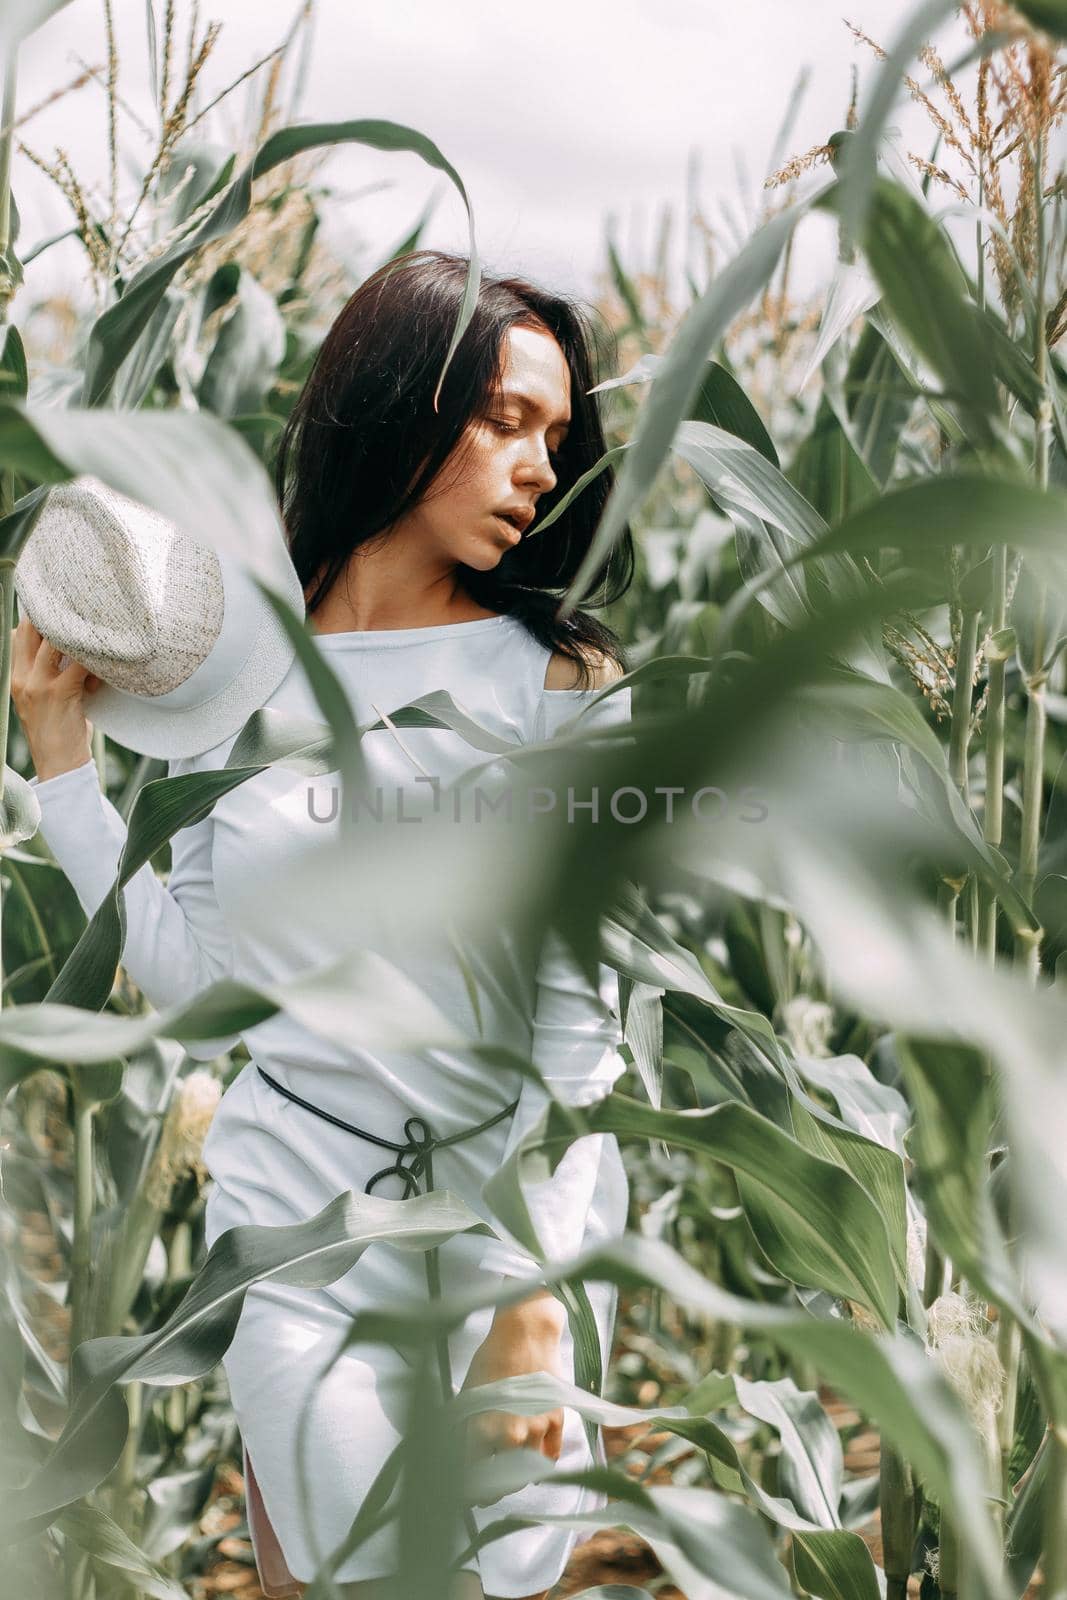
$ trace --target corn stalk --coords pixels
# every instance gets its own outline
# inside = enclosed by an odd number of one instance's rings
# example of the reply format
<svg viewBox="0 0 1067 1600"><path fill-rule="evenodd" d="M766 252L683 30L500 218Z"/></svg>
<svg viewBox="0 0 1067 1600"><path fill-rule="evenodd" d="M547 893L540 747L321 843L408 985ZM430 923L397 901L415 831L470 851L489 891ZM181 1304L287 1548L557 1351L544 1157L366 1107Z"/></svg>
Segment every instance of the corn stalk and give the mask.
<svg viewBox="0 0 1067 1600"><path fill-rule="evenodd" d="M12 234L10 174L16 82L17 52L12 44L10 58L4 63L2 106L0 110L0 259L0 354L4 351L8 307L17 285L11 259ZM0 559L0 707L0 804L3 800L9 724L10 684L11 663L10 654L14 609L14 562ZM6 516L13 507L13 471L0 467L0 518ZM3 892L0 883L0 984L3 980L2 935Z"/></svg>
<svg viewBox="0 0 1067 1600"><path fill-rule="evenodd" d="M879 1506L887 1600L907 1600L912 1554L918 1510L918 1496L912 1467L884 1440L880 1448L879 1483Z"/></svg>
<svg viewBox="0 0 1067 1600"><path fill-rule="evenodd" d="M990 600L990 637L986 650L988 669L985 756L985 787L982 826L984 839L993 849L999 849L1002 841L1005 756L1006 665L1010 654L1010 647L1005 637L1007 610L1007 546L999 545L994 548ZM998 913L996 892L982 888L980 907L979 948L991 965L995 961Z"/></svg>
<svg viewBox="0 0 1067 1600"><path fill-rule="evenodd" d="M1031 671L1027 681L1028 700L1025 745L1022 834L1020 848L1020 887L1027 901L1032 904L1036 883L1040 842L1045 742L1047 722L1045 697L1048 673L1045 661L1047 620L1045 592L1042 588L1034 623ZM1041 393L1035 416L1034 474L1039 488L1048 489L1052 418L1052 404L1049 387L1046 317L1046 247L1042 179L1045 151L1044 129L1038 129L1033 167L1037 276L1033 331L1035 371ZM1067 1523L1063 1514L1067 1503L1067 1429L1062 1416L1054 1413L1051 1418L1051 1456L1044 1508L1045 1543L1043 1564L1044 1590L1049 1600L1063 1600L1067 1593ZM1019 952L1034 985L1040 980L1040 929ZM1019 1356L1016 1339L1014 1368L1007 1373L1012 1388Z"/></svg>
<svg viewBox="0 0 1067 1600"><path fill-rule="evenodd" d="M0 328L6 325L8 307L16 289L16 278L8 258L12 243L10 174L17 73L17 53L13 45L11 54L3 67L2 123L0 127ZM0 508L4 513L11 508L7 505Z"/></svg>

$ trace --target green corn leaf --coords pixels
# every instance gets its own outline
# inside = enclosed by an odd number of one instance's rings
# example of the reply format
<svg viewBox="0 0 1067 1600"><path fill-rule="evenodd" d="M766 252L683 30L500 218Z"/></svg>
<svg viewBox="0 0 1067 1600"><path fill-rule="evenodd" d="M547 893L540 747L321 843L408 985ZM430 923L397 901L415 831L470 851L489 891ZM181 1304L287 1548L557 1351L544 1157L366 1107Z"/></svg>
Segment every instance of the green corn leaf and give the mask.
<svg viewBox="0 0 1067 1600"><path fill-rule="evenodd" d="M187 1600L187 1592L183 1586L149 1561L113 1518L100 1508L87 1504L68 1506L58 1519L57 1525L71 1542L92 1555L94 1568L107 1581L117 1573L134 1582L138 1591L157 1600Z"/></svg>
<svg viewBox="0 0 1067 1600"><path fill-rule="evenodd" d="M758 294L772 276L784 248L806 207L799 203L760 228L741 253L720 272L702 298L691 308L676 331L637 420L636 426L593 540L565 596L562 610L572 607L651 488L679 425L690 413L703 380L706 361L737 314Z"/></svg>
<svg viewBox="0 0 1067 1600"><path fill-rule="evenodd" d="M1016 9L1022 13L1031 23L1058 38L1067 39L1067 0L1013 0Z"/></svg>
<svg viewBox="0 0 1067 1600"><path fill-rule="evenodd" d="M839 1530L812 1534L799 1532L792 1536L794 1568L798 1581L806 1591L822 1600L878 1600L881 1594L876 1567L868 1546L857 1533Z"/></svg>
<svg viewBox="0 0 1067 1600"><path fill-rule="evenodd" d="M82 404L99 408L107 399L117 373L153 315L168 285L185 262L204 246L226 237L248 214L254 180L305 151L345 143L355 143L381 150L416 153L430 166L445 173L457 189L467 211L470 237L469 271L461 310L439 379L438 392L454 352L473 315L481 267L475 243L473 213L462 179L435 144L416 130L384 120L366 119L350 122L303 125L281 129L269 137L253 159L227 188L215 209L199 227L133 276L119 301L98 318L91 331L85 368Z"/></svg>
<svg viewBox="0 0 1067 1600"><path fill-rule="evenodd" d="M535 1181L545 1181L578 1131L614 1133L618 1137L655 1137L681 1148L699 1151L733 1169L745 1209L759 1243L775 1269L798 1284L820 1287L865 1305L887 1328L895 1325L897 1304L896 1276L884 1222L868 1195L843 1168L813 1155L772 1122L744 1105L728 1103L703 1111L658 1110L615 1092L592 1107L562 1107L553 1101L507 1163L482 1188L493 1211L525 1243L534 1244L517 1180L520 1169Z"/></svg>
<svg viewBox="0 0 1067 1600"><path fill-rule="evenodd" d="M918 199L888 179L878 178L871 187L863 243L868 262L882 290L882 304L921 356L928 362L944 384L951 405L964 417L976 443L988 448L996 442L1000 408L994 377L988 358L980 311L968 295L968 282L947 235ZM842 215L848 192L839 186L820 197L820 204Z"/></svg>

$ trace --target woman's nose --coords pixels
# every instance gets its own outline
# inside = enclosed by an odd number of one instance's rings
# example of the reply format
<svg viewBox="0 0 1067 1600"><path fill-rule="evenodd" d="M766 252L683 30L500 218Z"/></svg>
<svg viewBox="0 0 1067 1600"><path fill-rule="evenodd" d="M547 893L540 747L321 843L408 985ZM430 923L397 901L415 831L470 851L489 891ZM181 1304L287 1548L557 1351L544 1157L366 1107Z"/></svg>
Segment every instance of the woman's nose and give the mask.
<svg viewBox="0 0 1067 1600"><path fill-rule="evenodd" d="M557 479L548 453L546 449L530 459L526 467L526 474L529 479L543 485L545 489L550 490L555 486Z"/></svg>

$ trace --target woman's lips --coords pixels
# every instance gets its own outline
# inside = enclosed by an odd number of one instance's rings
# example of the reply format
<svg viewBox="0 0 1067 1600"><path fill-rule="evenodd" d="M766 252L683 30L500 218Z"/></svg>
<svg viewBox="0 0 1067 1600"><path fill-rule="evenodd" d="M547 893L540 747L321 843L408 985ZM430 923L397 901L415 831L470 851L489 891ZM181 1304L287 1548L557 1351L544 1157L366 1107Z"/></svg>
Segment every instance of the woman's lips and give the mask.
<svg viewBox="0 0 1067 1600"><path fill-rule="evenodd" d="M495 522L503 529L508 536L511 543L516 543L520 541L522 537L520 530L505 517L499 514L493 514Z"/></svg>

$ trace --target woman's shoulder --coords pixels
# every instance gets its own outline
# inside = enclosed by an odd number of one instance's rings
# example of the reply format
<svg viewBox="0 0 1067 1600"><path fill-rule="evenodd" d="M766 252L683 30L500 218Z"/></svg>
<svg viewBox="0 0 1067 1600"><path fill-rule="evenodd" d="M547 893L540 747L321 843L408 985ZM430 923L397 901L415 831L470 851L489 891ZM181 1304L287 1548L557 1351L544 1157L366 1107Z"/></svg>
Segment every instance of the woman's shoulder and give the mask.
<svg viewBox="0 0 1067 1600"><path fill-rule="evenodd" d="M587 687L600 689L617 680L624 675L622 667L612 658L602 651L590 647L580 651L591 672ZM548 690L561 690L579 687L579 676L576 664L573 659L554 651L548 660L543 687Z"/></svg>

